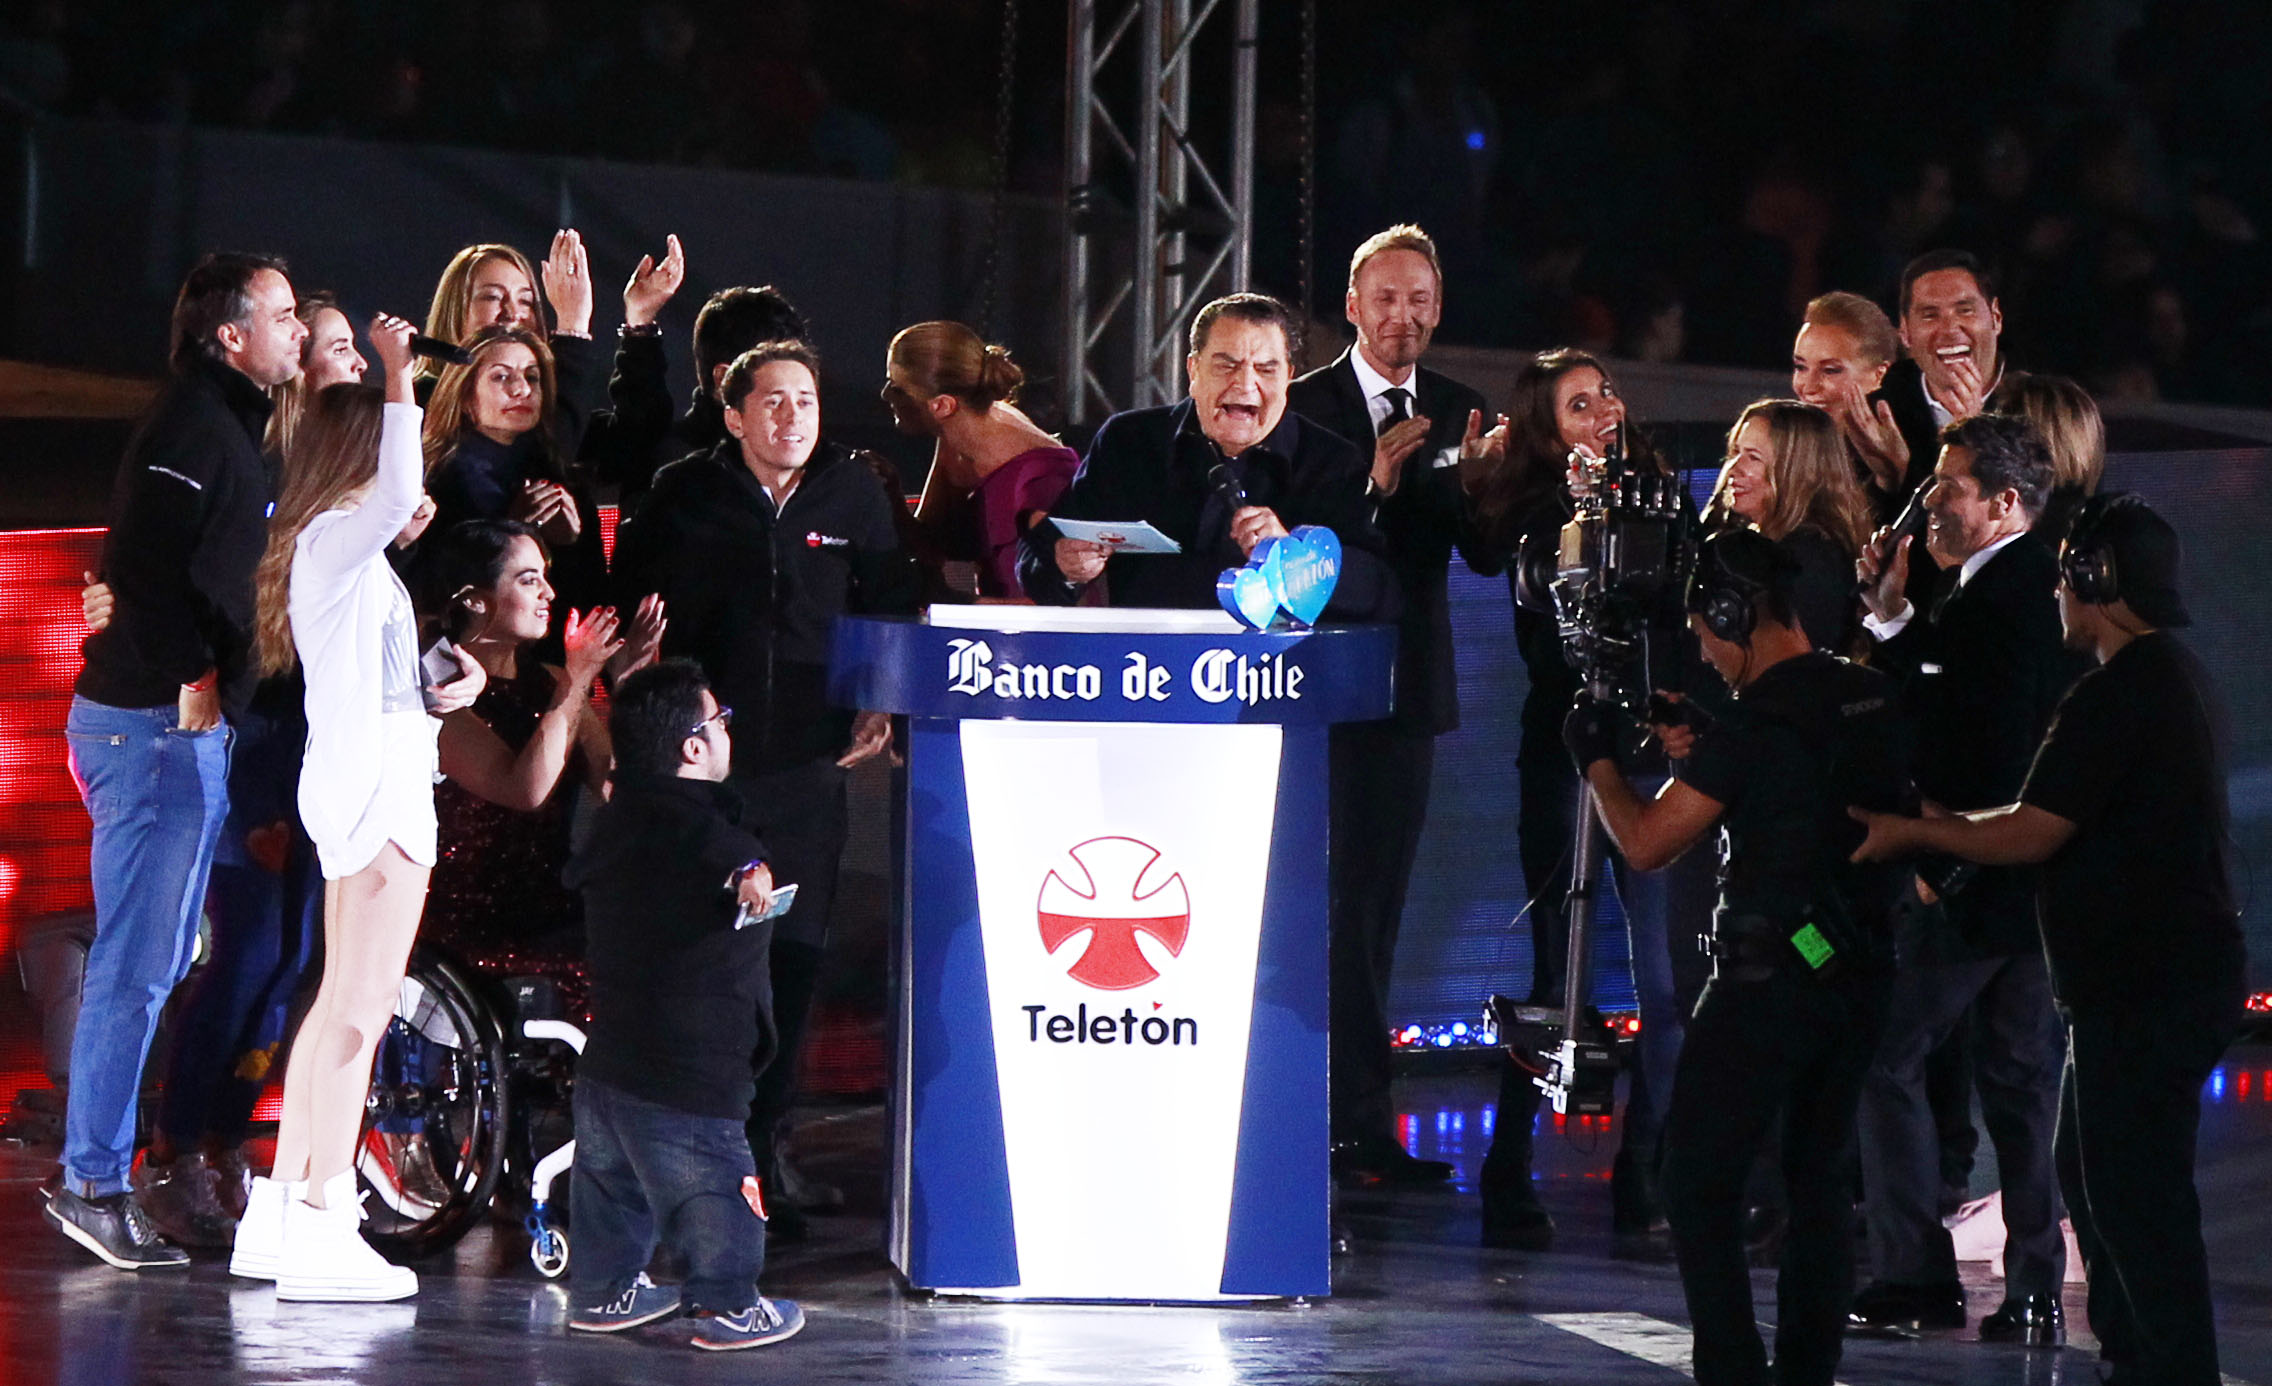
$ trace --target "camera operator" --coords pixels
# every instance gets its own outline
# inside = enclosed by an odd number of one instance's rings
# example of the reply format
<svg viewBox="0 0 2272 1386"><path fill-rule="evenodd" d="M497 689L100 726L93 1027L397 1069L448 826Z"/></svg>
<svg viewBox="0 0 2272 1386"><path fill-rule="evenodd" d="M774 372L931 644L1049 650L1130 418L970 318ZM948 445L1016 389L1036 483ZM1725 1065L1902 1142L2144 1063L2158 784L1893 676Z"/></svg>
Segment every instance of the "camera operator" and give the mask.
<svg viewBox="0 0 2272 1386"><path fill-rule="evenodd" d="M1990 868L1939 904L1923 889L1903 933L1892 1019L1864 1093L1863 1158L1874 1283L1855 1297L1855 1326L1962 1328L1967 1318L1949 1233L1940 1223L1938 1138L1925 1091L1926 1057L1972 1012L1975 1075L1987 1130L1997 1150L2006 1233L2006 1302L1981 1321L1982 1338L2054 1346L2061 1336L2059 1293L2065 1263L2051 1150L2058 1084L2059 1032L2031 907L2032 879L2018 870ZM2050 490L2054 468L2042 439L2023 418L1979 414L1945 428L1928 507L1927 546L1941 565L1928 612L1921 614L1903 597L1910 541L1881 530L1857 567L1879 664L1896 674L1919 727L1918 787L1928 802L1961 812L2007 802L2017 793L2051 710L2077 671L2060 646L2053 555L2029 533Z"/></svg>
<svg viewBox="0 0 2272 1386"><path fill-rule="evenodd" d="M1663 869L1717 826L1723 830L1719 897L1712 928L1713 973L1688 1024L1666 1125L1663 1187L1693 1330L1695 1379L1702 1385L1769 1380L1766 1353L1756 1329L1742 1223L1747 1178L1758 1147L1780 1115L1790 1210L1779 1277L1774 1381L1829 1384L1839 1359L1852 1273L1849 1170L1856 1106L1891 988L1890 916L1902 885L1899 871L1853 867L1845 858L1859 839L1845 814L1848 797L1890 808L1904 800L1910 743L1891 680L1816 650L1793 616L1794 565L1765 535L1736 529L1706 541L1686 605L1705 656L1736 694L1704 730L1654 729L1685 769L1651 801L1636 795L1615 761L1620 715L1583 698L1565 723L1565 741L1597 797L1599 818L1634 869Z"/></svg>
<svg viewBox="0 0 2272 1386"><path fill-rule="evenodd" d="M2182 549L2172 528L2135 496L2113 494L2084 501L2062 555L2059 609L2067 645L2098 661L2062 700L2015 803L1960 816L1922 820L1856 812L1870 829L1856 860L1893 860L1915 852L1942 852L1985 864L2044 864L2037 896L2043 946L2067 1035L2057 1134L2058 1172L2089 1277L2089 1318L2115 1382L2213 1386L2221 1379L2193 1166L2201 1087L2236 1034L2245 992L2246 957L2229 882L2226 711L2203 664L2169 629L2190 623L2178 587Z"/></svg>

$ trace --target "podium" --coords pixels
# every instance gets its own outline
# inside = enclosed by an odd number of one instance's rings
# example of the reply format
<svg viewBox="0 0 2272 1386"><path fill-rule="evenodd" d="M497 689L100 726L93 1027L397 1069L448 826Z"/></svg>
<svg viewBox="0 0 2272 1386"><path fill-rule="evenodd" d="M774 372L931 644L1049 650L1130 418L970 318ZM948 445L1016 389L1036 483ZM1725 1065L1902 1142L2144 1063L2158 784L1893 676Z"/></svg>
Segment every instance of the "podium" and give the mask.
<svg viewBox="0 0 2272 1386"><path fill-rule="evenodd" d="M936 606L928 619L842 618L836 628L829 687L836 703L911 716L905 908L900 923L890 1252L914 1288L999 1299L1200 1302L1324 1295L1330 1287L1327 1067L1327 725L1386 716L1391 707L1395 630L1383 625L1256 634L1217 612Z"/></svg>

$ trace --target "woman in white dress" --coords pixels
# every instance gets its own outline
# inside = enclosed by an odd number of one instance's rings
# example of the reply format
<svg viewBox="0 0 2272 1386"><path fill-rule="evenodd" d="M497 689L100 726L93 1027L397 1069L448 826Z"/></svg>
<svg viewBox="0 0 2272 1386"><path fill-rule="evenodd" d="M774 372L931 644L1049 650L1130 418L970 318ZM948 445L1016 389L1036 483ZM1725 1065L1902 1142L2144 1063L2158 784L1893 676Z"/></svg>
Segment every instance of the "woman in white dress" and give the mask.
<svg viewBox="0 0 2272 1386"><path fill-rule="evenodd" d="M276 1281L280 1299L382 1301L415 1293L416 1276L387 1262L363 1240L352 1164L377 1040L391 1017L421 913L436 846L433 783L439 715L472 702L485 681L479 663L461 655L430 708L410 599L384 553L422 503L421 409L414 403L409 323L382 314L368 332L385 374L385 389L341 383L315 395L296 431L258 580L257 654L265 673L304 664L309 735L297 802L325 876L325 959L321 986L292 1046L274 1168L254 1189L236 1238L232 1272Z"/></svg>

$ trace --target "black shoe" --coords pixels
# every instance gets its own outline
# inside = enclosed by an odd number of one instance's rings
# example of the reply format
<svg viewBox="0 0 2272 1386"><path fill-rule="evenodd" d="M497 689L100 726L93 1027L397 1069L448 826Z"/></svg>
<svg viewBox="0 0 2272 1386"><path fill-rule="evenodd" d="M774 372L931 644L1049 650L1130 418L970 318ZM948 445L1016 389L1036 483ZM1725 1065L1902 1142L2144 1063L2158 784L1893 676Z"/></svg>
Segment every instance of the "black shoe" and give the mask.
<svg viewBox="0 0 2272 1386"><path fill-rule="evenodd" d="M1480 1244L1485 1248L1543 1252L1551 1250L1556 1229L1552 1219L1539 1201L1527 1173L1519 1180L1495 1180L1487 1176L1481 1183L1482 1207Z"/></svg>
<svg viewBox="0 0 2272 1386"><path fill-rule="evenodd" d="M57 1191L44 1208L45 1217L67 1236L119 1270L134 1270L188 1265L188 1254L164 1240L131 1195L123 1192L95 1198L82 1197L66 1188Z"/></svg>
<svg viewBox="0 0 2272 1386"><path fill-rule="evenodd" d="M1410 1185L1440 1183L1450 1180L1454 1167L1448 1162L1415 1158L1394 1140L1383 1137L1336 1143L1332 1153L1332 1169L1337 1177L1384 1183Z"/></svg>
<svg viewBox="0 0 2272 1386"><path fill-rule="evenodd" d="M1669 1224L1644 1161L1629 1150L1621 1149L1613 1161L1611 1182L1613 1235L1621 1241L1637 1241L1669 1233Z"/></svg>
<svg viewBox="0 0 2272 1386"><path fill-rule="evenodd" d="M768 1244L800 1243L807 1240L811 1232L806 1215L798 1205L786 1199L778 1199L768 1203L765 1227Z"/></svg>
<svg viewBox="0 0 2272 1386"><path fill-rule="evenodd" d="M1979 1325L1979 1337L1986 1342L2011 1342L2030 1348L2058 1348L2064 1344L2063 1308L2057 1296L2036 1295L2007 1299L2000 1308L1982 1319Z"/></svg>
<svg viewBox="0 0 2272 1386"><path fill-rule="evenodd" d="M1889 1330L1961 1329L1967 1322L1962 1285L1952 1281L1929 1285L1874 1283L1857 1292L1848 1315L1848 1329Z"/></svg>

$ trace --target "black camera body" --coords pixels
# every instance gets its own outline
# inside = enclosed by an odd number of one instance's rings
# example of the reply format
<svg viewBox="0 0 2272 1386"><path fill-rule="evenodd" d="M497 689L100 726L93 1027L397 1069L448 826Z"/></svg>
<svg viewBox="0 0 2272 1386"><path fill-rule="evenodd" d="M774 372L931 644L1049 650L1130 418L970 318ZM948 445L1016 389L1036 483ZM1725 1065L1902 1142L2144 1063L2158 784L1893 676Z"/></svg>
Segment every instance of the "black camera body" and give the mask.
<svg viewBox="0 0 2272 1386"><path fill-rule="evenodd" d="M1650 621L1670 603L1680 603L1696 561L1697 538L1692 510L1685 504L1679 477L1630 464L1619 447L1603 458L1575 459L1580 484L1574 487L1572 517L1557 530L1541 530L1525 537L1519 559L1516 596L1525 608L1556 617L1567 656L1592 695L1638 715L1650 693L1643 656Z"/></svg>

